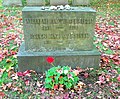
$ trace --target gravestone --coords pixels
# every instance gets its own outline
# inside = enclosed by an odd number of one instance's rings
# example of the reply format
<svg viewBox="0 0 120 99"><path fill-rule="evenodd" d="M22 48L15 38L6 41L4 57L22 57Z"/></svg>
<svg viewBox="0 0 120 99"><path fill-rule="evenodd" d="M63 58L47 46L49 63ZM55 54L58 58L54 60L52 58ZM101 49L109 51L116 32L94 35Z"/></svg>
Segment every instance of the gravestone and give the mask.
<svg viewBox="0 0 120 99"><path fill-rule="evenodd" d="M50 0L50 5L64 5L68 4L68 0Z"/></svg>
<svg viewBox="0 0 120 99"><path fill-rule="evenodd" d="M45 5L45 0L27 0L27 5L30 6L36 6Z"/></svg>
<svg viewBox="0 0 120 99"><path fill-rule="evenodd" d="M90 4L90 0L73 0L72 4L73 2L73 5L89 5Z"/></svg>
<svg viewBox="0 0 120 99"><path fill-rule="evenodd" d="M20 0L3 0L2 5L5 6L22 6L22 1Z"/></svg>
<svg viewBox="0 0 120 99"><path fill-rule="evenodd" d="M86 7L86 8L71 7L71 10L67 11L68 10L57 10L55 11L49 10L49 7L45 8L48 10L42 10L42 7L34 7L34 9L31 7L25 7L23 10L24 31L25 39L25 49L29 51L71 51L88 50L92 50L94 46L93 45L93 41L95 22L95 17L96 11L91 8Z"/></svg>
<svg viewBox="0 0 120 99"><path fill-rule="evenodd" d="M61 9L51 10L50 7L45 7L43 10L43 7L24 7L22 11L23 15L23 19L24 35L25 41L21 46L18 53L18 63L19 69L20 71L24 71L30 69L35 70L38 72L43 72L48 69L52 66L46 62L46 57L51 56L55 58L55 62L54 64L55 66L59 65L63 66L67 65L72 67L73 69L77 66L84 68L90 67L94 68L98 68L99 66L100 58L100 54L96 49L93 44L93 40L95 24L96 11L93 9L89 7L71 7L68 11L68 9L59 10Z"/></svg>

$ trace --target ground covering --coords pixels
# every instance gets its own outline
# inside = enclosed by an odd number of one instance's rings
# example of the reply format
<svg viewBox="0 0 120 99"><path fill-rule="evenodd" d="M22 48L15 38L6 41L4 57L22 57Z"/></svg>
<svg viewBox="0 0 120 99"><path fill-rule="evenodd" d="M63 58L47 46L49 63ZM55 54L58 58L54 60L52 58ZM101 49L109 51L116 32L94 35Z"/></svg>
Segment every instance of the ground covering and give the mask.
<svg viewBox="0 0 120 99"><path fill-rule="evenodd" d="M28 70L24 72L18 72L17 59L16 55L21 44L24 39L22 28L22 20L21 9L23 8L18 8L14 7L10 8L2 7L0 11L0 97L4 99L37 99L120 99L120 17L119 13L120 13L118 9L111 9L111 7L105 10L96 8L98 12L96 21L94 43L95 45L101 53L101 59L100 68L97 70L90 68L83 69L77 66L74 70L75 73L79 78L77 85L70 89L65 89L62 86L59 88L55 86L55 88L50 90L46 89L45 89L44 85L45 81L45 73L36 73L36 72L32 70Z"/></svg>

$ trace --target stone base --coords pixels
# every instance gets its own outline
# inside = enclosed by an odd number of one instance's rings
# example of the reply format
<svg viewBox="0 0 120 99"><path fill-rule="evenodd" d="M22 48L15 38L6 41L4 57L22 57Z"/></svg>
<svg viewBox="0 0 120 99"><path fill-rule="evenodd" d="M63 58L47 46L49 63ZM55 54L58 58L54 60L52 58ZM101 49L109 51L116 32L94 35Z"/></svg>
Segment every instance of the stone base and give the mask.
<svg viewBox="0 0 120 99"><path fill-rule="evenodd" d="M49 55L50 56L54 57L55 60L53 64L56 66L60 65L61 66L65 66L67 65L73 67L71 68L76 68L74 67L78 66L82 68L88 68L86 67L93 68L99 68L100 58L100 54L97 50L87 51L80 51L64 52L57 52L59 51L53 52L29 52L25 51L25 47L24 43L23 43L20 48L17 57L18 55L18 61L19 71L32 70L34 70L38 72L43 72L47 70L51 67L52 67L52 65L48 63L47 63L46 59Z"/></svg>

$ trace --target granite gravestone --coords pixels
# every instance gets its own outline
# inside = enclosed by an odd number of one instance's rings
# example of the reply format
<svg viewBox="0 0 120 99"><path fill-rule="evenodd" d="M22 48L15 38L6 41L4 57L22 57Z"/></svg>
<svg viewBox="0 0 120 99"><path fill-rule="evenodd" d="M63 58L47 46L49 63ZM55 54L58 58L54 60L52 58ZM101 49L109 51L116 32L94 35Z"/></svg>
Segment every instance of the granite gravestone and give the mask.
<svg viewBox="0 0 120 99"><path fill-rule="evenodd" d="M90 4L90 0L74 0L72 1L73 5L89 5Z"/></svg>
<svg viewBox="0 0 120 99"><path fill-rule="evenodd" d="M30 6L36 6L45 5L45 0L27 0L27 5Z"/></svg>
<svg viewBox="0 0 120 99"><path fill-rule="evenodd" d="M64 5L68 4L68 0L50 0L50 4L53 5Z"/></svg>
<svg viewBox="0 0 120 99"><path fill-rule="evenodd" d="M60 10L59 9L55 10L51 10L50 7L45 7L43 10L43 7L24 7L23 12L23 23L24 31L25 43L22 44L19 50L18 55L18 61L19 69L20 71L24 71L28 69L36 70L38 72L43 72L51 67L51 65L46 62L46 58L49 56L53 56L55 59L55 65L59 65L63 66L66 65L70 66L74 68L77 66L84 68L88 67L97 68L99 67L100 57L100 53L94 48L93 41L95 23L96 11L91 8L87 7L71 7L71 9L67 10L66 9Z"/></svg>
<svg viewBox="0 0 120 99"><path fill-rule="evenodd" d="M2 3L3 6L22 6L22 1L20 0L3 0Z"/></svg>
<svg viewBox="0 0 120 99"><path fill-rule="evenodd" d="M42 7L33 7L35 8L29 7L25 7L23 10L24 31L25 37L25 49L29 51L52 51L71 51L88 50L92 50L94 46L93 45L94 28L95 24L95 17L96 11L91 8L85 8L71 7L72 10L66 11L68 10L59 10L53 11L48 8L45 8L48 10L42 10Z"/></svg>

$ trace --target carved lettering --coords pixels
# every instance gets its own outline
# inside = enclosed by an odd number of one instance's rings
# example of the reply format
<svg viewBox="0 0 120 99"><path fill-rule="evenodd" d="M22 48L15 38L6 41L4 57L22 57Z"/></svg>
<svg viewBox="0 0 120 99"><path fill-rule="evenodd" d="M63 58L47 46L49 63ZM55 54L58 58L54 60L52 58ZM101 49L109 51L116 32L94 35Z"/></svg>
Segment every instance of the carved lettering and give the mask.
<svg viewBox="0 0 120 99"><path fill-rule="evenodd" d="M46 31L49 30L50 30L50 26L42 26L42 30Z"/></svg>
<svg viewBox="0 0 120 99"><path fill-rule="evenodd" d="M86 33L83 34L79 33L77 34L30 34L30 39L74 39L85 38L89 38L89 35Z"/></svg>
<svg viewBox="0 0 120 99"><path fill-rule="evenodd" d="M82 18L76 19L44 19L40 18L42 19L29 18L25 18L24 21L26 24L92 24L93 23L93 19L89 19L91 18L87 19Z"/></svg>
<svg viewBox="0 0 120 99"><path fill-rule="evenodd" d="M77 26L75 25L70 25L69 28L71 30L77 30L78 28L78 24Z"/></svg>

